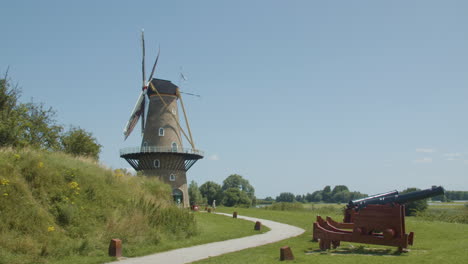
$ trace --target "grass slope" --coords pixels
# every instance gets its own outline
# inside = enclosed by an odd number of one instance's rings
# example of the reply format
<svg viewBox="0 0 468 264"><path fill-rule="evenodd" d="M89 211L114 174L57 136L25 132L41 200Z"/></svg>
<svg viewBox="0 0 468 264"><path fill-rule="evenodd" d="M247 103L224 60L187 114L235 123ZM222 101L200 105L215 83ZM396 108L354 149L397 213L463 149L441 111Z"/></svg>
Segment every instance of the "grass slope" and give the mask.
<svg viewBox="0 0 468 264"><path fill-rule="evenodd" d="M239 214L272 220L297 226L307 230L303 235L261 247L249 249L225 255L200 261L195 263L251 263L255 264L262 263L279 263L279 248L286 245L291 247L295 256L293 263L399 263L466 263L467 259L466 246L468 242L468 225L464 224L435 221L428 221L414 217L407 217L407 230L415 232L415 245L410 247L410 252L400 254L396 252L395 248L381 246L344 243L337 249L324 252L319 251L318 243L311 241L312 231L312 226L317 214L324 216L328 215L335 219L342 219L342 215L338 207L327 205L306 210L296 210L288 211L257 209L229 208L218 208L226 212L237 210Z"/></svg>
<svg viewBox="0 0 468 264"><path fill-rule="evenodd" d="M123 242L123 254L128 257L142 255L160 251L247 235L254 234L252 223L243 221L232 221L226 217L203 214L194 214L187 210L181 210L172 204L170 187L153 178L135 177L101 167L91 160L79 159L60 153L43 152L28 150L0 149L0 264L51 263L100 263L112 261L106 254L110 239L119 237Z"/></svg>

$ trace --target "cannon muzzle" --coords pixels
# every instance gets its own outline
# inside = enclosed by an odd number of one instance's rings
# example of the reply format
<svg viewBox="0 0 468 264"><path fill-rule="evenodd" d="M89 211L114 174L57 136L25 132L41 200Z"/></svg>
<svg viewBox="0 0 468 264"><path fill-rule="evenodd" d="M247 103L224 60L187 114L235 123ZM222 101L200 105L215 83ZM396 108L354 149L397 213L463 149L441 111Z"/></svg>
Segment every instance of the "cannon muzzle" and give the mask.
<svg viewBox="0 0 468 264"><path fill-rule="evenodd" d="M359 209L365 207L370 204L379 204L383 205L384 204L395 203L402 204L418 200L420 200L440 195L444 194L444 190L442 186L436 187L438 186L433 186L432 188L403 194L400 194L392 192L387 193L369 197L363 199L352 201L348 204L348 208L352 208Z"/></svg>

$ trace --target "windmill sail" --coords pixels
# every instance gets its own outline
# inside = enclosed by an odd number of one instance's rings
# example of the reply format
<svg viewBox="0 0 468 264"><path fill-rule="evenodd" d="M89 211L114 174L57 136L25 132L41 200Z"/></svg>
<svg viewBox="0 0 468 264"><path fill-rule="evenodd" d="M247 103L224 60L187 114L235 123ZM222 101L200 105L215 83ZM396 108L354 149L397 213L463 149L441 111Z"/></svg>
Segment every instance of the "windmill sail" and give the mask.
<svg viewBox="0 0 468 264"><path fill-rule="evenodd" d="M130 135L137 123L144 110L144 101L145 91L142 91L142 92L139 97L133 110L130 118L125 127L124 132L125 140Z"/></svg>
<svg viewBox="0 0 468 264"><path fill-rule="evenodd" d="M145 47L144 32L143 29L141 34L142 52L142 88L146 93L146 87L145 89L146 84L145 65ZM141 132L143 136L145 125L145 105L146 97L144 94L143 99L141 105L141 113L142 117L141 126Z"/></svg>

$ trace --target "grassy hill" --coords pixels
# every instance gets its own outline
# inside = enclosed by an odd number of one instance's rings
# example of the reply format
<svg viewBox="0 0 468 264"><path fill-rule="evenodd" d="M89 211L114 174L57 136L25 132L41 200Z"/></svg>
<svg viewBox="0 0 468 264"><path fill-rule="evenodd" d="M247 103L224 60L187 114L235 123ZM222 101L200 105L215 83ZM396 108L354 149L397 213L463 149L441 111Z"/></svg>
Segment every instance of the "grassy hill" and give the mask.
<svg viewBox="0 0 468 264"><path fill-rule="evenodd" d="M111 260L106 256L110 239L119 238L123 240L125 256L133 256L143 247L160 243L166 240L191 237L197 233L195 217L190 212L176 208L171 201L170 188L156 179L130 176L101 167L92 160L74 158L65 154L28 150L0 149L0 264L25 263L46 263L72 255L93 257L94 262Z"/></svg>

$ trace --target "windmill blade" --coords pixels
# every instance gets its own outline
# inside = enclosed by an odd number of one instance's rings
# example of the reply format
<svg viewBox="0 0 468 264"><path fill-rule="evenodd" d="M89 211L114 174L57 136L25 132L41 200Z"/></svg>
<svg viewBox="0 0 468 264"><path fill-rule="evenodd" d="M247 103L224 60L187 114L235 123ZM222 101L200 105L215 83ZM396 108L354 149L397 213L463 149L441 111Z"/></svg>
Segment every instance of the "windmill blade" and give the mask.
<svg viewBox="0 0 468 264"><path fill-rule="evenodd" d="M180 92L180 93L189 95L198 97L202 97L200 95L191 93L184 92Z"/></svg>
<svg viewBox="0 0 468 264"><path fill-rule="evenodd" d="M144 97L141 103L141 119L142 117L141 124L141 133L143 137L145 125L145 108L146 94L142 97Z"/></svg>
<svg viewBox="0 0 468 264"><path fill-rule="evenodd" d="M158 53L154 64L149 78L148 81L148 83L151 82L153 76L156 69L157 64L160 54L160 48L158 48Z"/></svg>
<svg viewBox="0 0 468 264"><path fill-rule="evenodd" d="M137 123L144 110L142 107L144 107L143 103L141 102L144 102L145 91L142 91L142 92L136 103L129 120L126 125L124 131L124 135L125 139L124 140L130 135Z"/></svg>
<svg viewBox="0 0 468 264"><path fill-rule="evenodd" d="M146 82L145 67L145 45L144 34L144 30L142 30L141 34L142 52L142 83L143 87L146 86Z"/></svg>

